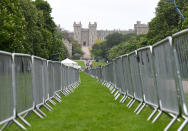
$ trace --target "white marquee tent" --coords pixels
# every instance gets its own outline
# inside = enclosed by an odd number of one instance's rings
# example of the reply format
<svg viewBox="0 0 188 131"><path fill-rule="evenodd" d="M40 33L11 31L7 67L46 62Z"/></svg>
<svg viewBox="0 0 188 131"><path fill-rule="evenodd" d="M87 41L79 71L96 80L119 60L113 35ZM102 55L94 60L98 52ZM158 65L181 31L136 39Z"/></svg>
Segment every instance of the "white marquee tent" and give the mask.
<svg viewBox="0 0 188 131"><path fill-rule="evenodd" d="M67 58L65 60L61 61L61 63L67 66L69 66L77 69L81 69L81 66L78 65L78 63Z"/></svg>

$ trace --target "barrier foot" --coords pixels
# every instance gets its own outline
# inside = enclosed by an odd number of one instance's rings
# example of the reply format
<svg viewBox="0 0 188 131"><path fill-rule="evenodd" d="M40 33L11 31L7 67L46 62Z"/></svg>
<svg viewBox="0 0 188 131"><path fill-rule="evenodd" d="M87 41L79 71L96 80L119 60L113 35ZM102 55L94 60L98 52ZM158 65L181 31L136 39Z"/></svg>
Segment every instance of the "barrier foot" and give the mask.
<svg viewBox="0 0 188 131"><path fill-rule="evenodd" d="M115 98L116 101L120 96L121 94L119 92L118 94Z"/></svg>
<svg viewBox="0 0 188 131"><path fill-rule="evenodd" d="M26 128L20 123L15 119L13 119L13 122L21 128L21 129L26 130Z"/></svg>
<svg viewBox="0 0 188 131"><path fill-rule="evenodd" d="M54 96L54 99L60 103L62 102L58 97Z"/></svg>
<svg viewBox="0 0 188 131"><path fill-rule="evenodd" d="M131 98L131 99L127 105L128 108L129 106L134 99L135 98Z"/></svg>
<svg viewBox="0 0 188 131"><path fill-rule="evenodd" d="M13 120L12 120L10 121L9 121L2 126L0 130L1 131L2 131L7 127L13 123Z"/></svg>
<svg viewBox="0 0 188 131"><path fill-rule="evenodd" d="M167 114L173 118L177 116L171 113L169 113ZM181 121L178 117L177 120L178 122L182 122Z"/></svg>
<svg viewBox="0 0 188 131"><path fill-rule="evenodd" d="M154 108L153 112L151 114L147 119L147 121L151 120L151 119L157 111L157 108Z"/></svg>
<svg viewBox="0 0 188 131"><path fill-rule="evenodd" d="M123 104L125 102L128 97L127 95L122 102Z"/></svg>
<svg viewBox="0 0 188 131"><path fill-rule="evenodd" d="M53 110L53 109L49 104L45 102L45 105L52 110Z"/></svg>
<svg viewBox="0 0 188 131"><path fill-rule="evenodd" d="M110 85L109 89L112 93L113 88L114 89L112 85Z"/></svg>
<svg viewBox="0 0 188 131"><path fill-rule="evenodd" d="M111 86L109 85L111 84L107 83L104 85L108 88Z"/></svg>
<svg viewBox="0 0 188 131"><path fill-rule="evenodd" d="M64 96L67 96L68 95L66 91L64 89L62 92Z"/></svg>
<svg viewBox="0 0 188 131"><path fill-rule="evenodd" d="M114 88L111 93L112 94L117 90Z"/></svg>
<svg viewBox="0 0 188 131"><path fill-rule="evenodd" d="M36 115L42 119L44 119L42 115L40 115L34 108L33 111Z"/></svg>
<svg viewBox="0 0 188 131"><path fill-rule="evenodd" d="M109 83L107 87L108 88L110 89L111 88L111 84Z"/></svg>
<svg viewBox="0 0 188 131"><path fill-rule="evenodd" d="M157 119L161 116L162 112L161 110L157 111L159 112L157 116L153 119L152 123L155 123Z"/></svg>
<svg viewBox="0 0 188 131"><path fill-rule="evenodd" d="M115 98L116 96L119 92L118 89L114 95Z"/></svg>
<svg viewBox="0 0 188 131"><path fill-rule="evenodd" d="M178 129L177 131L182 131L184 127L185 127L188 122L188 118L184 118L185 120L184 121Z"/></svg>
<svg viewBox="0 0 188 131"><path fill-rule="evenodd" d="M139 108L140 108L143 103L141 102L136 108L134 111L135 112L137 112Z"/></svg>
<svg viewBox="0 0 188 131"><path fill-rule="evenodd" d="M24 122L27 126L31 127L31 124L27 121L20 115L18 115L18 118Z"/></svg>
<svg viewBox="0 0 188 131"><path fill-rule="evenodd" d="M64 90L68 96L70 93L67 88Z"/></svg>
<svg viewBox="0 0 188 131"><path fill-rule="evenodd" d="M170 122L166 127L164 130L165 131L167 131L174 123L177 119L179 117L175 116L174 116L172 120Z"/></svg>
<svg viewBox="0 0 188 131"><path fill-rule="evenodd" d="M49 99L49 102L53 105L55 106L56 104L53 100Z"/></svg>
<svg viewBox="0 0 188 131"><path fill-rule="evenodd" d="M57 93L55 93L58 98L61 99L61 96Z"/></svg>
<svg viewBox="0 0 188 131"><path fill-rule="evenodd" d="M125 97L125 94L121 99L119 103L121 103Z"/></svg>
<svg viewBox="0 0 188 131"><path fill-rule="evenodd" d="M46 104L45 102L43 105L48 111L52 111L53 110L49 108Z"/></svg>
<svg viewBox="0 0 188 131"><path fill-rule="evenodd" d="M22 117L25 118L31 114L33 112L31 111L28 112Z"/></svg>
<svg viewBox="0 0 188 131"><path fill-rule="evenodd" d="M141 113L141 112L144 108L146 104L147 103L144 103L141 108L140 108L136 114L137 114L137 115Z"/></svg>
<svg viewBox="0 0 188 131"><path fill-rule="evenodd" d="M37 110L38 111L44 116L47 117L47 116L39 107L36 108Z"/></svg>
<svg viewBox="0 0 188 131"><path fill-rule="evenodd" d="M136 101L135 98L131 103L128 108L131 108Z"/></svg>

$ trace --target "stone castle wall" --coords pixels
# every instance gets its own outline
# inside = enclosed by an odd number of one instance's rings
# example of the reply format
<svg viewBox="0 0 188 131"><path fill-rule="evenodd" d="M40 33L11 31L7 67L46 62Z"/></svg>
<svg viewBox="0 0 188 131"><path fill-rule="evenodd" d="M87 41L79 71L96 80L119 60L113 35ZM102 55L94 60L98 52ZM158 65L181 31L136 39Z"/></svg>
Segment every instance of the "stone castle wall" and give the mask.
<svg viewBox="0 0 188 131"><path fill-rule="evenodd" d="M127 30L97 30L97 24L96 22L92 24L90 22L88 28L89 29L86 29L82 28L82 26L81 22L79 23L74 22L73 27L74 25L74 39L78 41L78 43L82 45L83 46L87 46L91 47L97 39L100 40L104 40L106 39L104 38L110 34L117 32L123 34L128 34L132 33L141 34L146 34L148 31L148 25L144 24L141 24L140 20L139 22L138 20L136 24L134 24L134 31L133 29Z"/></svg>

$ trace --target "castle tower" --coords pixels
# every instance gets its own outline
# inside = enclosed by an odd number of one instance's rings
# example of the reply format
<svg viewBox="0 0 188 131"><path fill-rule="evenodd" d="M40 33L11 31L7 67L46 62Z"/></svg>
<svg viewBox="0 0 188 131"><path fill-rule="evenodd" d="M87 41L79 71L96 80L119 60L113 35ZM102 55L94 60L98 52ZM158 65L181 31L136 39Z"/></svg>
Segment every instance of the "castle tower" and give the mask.
<svg viewBox="0 0 188 131"><path fill-rule="evenodd" d="M75 21L73 25L74 27L74 39L78 41L79 44L81 44L81 38L82 34L81 29L82 31L82 26L81 22L77 24Z"/></svg>
<svg viewBox="0 0 188 131"><path fill-rule="evenodd" d="M97 24L95 21L94 24L89 23L89 46L91 47L93 44L97 39Z"/></svg>

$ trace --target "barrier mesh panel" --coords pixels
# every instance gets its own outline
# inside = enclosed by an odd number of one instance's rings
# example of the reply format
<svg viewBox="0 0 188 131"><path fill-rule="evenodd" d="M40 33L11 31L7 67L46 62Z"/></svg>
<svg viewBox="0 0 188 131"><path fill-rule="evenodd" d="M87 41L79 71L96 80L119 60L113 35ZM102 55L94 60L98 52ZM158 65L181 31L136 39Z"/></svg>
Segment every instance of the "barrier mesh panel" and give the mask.
<svg viewBox="0 0 188 131"><path fill-rule="evenodd" d="M140 72L141 79L142 81L142 85L143 89L144 99L147 104L153 105L157 107L160 105L158 103L157 88L155 84L155 79L152 60L152 55L150 49L151 48L146 48L148 49L145 49L138 51L138 56L140 57L138 57Z"/></svg>
<svg viewBox="0 0 188 131"><path fill-rule="evenodd" d="M33 98L32 75L31 71L32 69L32 65L31 57L25 56L20 56L16 55L14 58L15 70L15 78L16 96L16 107L17 113L20 113L28 109L32 108L33 104Z"/></svg>
<svg viewBox="0 0 188 131"><path fill-rule="evenodd" d="M138 63L138 58L136 54L134 53L128 56L129 57L130 67L131 73L130 77L132 78L132 83L134 90L135 99L140 100L138 101L143 101L142 86L140 75Z"/></svg>
<svg viewBox="0 0 188 131"><path fill-rule="evenodd" d="M13 116L13 104L14 106L13 98L14 100L13 95L12 78L12 57L11 55L7 55L2 53L0 53L0 123L5 120Z"/></svg>
<svg viewBox="0 0 188 131"><path fill-rule="evenodd" d="M171 47L169 41L166 41L154 47L153 49L154 67L155 65L156 78L157 86L161 109L165 111L170 112L177 114L179 114L179 110L177 96L175 76L175 72L174 74L175 69L173 68L175 63L174 62L173 52Z"/></svg>
<svg viewBox="0 0 188 131"><path fill-rule="evenodd" d="M130 67L129 60L127 56L123 56L123 70L125 81L125 86L127 90L127 95L133 97L134 96L134 92L132 84L132 79L131 78Z"/></svg>

